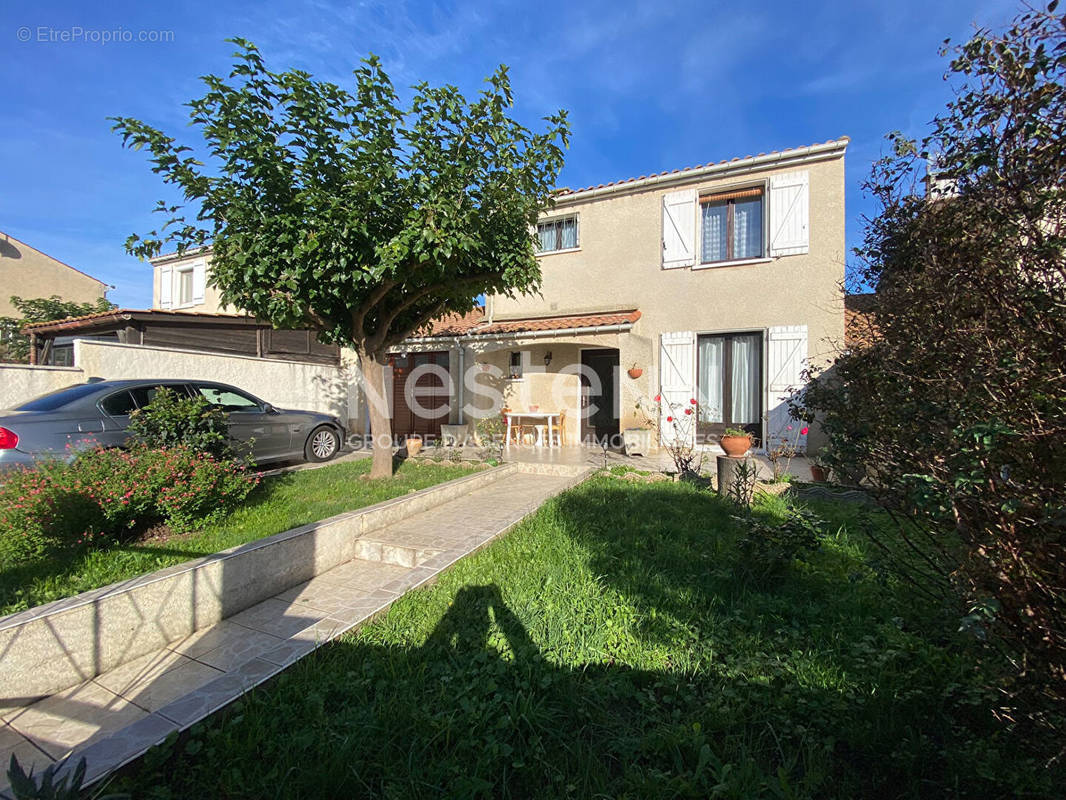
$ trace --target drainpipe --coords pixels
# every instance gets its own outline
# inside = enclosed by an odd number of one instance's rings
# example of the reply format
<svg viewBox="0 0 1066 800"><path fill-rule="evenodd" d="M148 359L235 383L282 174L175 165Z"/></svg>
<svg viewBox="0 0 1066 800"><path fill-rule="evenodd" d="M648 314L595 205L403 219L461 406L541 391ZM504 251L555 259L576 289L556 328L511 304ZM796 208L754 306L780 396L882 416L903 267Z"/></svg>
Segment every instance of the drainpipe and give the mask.
<svg viewBox="0 0 1066 800"><path fill-rule="evenodd" d="M457 337L456 344L458 351L458 368L459 380L457 393L458 411L457 423L460 425L464 424L464 414L463 410L464 404L464 398L465 376L464 366L465 354L463 345Z"/></svg>

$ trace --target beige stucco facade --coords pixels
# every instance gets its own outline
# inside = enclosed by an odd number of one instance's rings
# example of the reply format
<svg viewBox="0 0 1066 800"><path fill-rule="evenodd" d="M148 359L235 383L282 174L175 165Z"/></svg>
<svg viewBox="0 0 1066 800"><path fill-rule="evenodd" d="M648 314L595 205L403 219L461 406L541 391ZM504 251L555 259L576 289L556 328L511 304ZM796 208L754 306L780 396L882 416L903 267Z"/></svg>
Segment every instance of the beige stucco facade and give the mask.
<svg viewBox="0 0 1066 800"><path fill-rule="evenodd" d="M529 338L478 339L475 334L447 346L465 348L464 363L490 364L506 373L510 352L524 350L529 363L537 368L547 350L553 353L551 365L538 371L563 375L580 362L583 348L613 348L618 350L617 407L620 430L647 425L650 400L660 393L664 336L757 332L763 336L763 441L771 440L788 422L782 380L798 389L799 363L789 364L783 379L773 338L779 332L798 337L802 367L818 370L843 346L844 332L845 201L844 160L848 139L561 195L542 221L577 217L578 247L540 255L542 281L539 293L513 298L498 296L486 298L486 323L639 309L641 316L626 332L575 335L566 331ZM758 258L706 265L701 263L699 218L694 222L695 252L691 265L665 267L664 203L681 191L700 197L759 188L765 199L763 255ZM778 211L770 200L777 180L801 178L806 192L801 247L774 249L771 237ZM568 381L550 389L525 376L520 381L501 380L498 389L520 409L534 403L543 408L570 408L580 401L580 386ZM814 425L807 446L817 448L822 441ZM631 366L643 371L635 380L626 373ZM419 343L410 347L433 348L433 343ZM778 386L772 386L774 370L778 372ZM527 396L536 384L534 400ZM455 407L450 421L458 421Z"/></svg>
<svg viewBox="0 0 1066 800"><path fill-rule="evenodd" d="M4 233L0 233L0 310L0 317L16 317L20 314L10 302L10 296L17 296L24 299L50 298L55 295L68 302L92 303L104 297L110 286Z"/></svg>

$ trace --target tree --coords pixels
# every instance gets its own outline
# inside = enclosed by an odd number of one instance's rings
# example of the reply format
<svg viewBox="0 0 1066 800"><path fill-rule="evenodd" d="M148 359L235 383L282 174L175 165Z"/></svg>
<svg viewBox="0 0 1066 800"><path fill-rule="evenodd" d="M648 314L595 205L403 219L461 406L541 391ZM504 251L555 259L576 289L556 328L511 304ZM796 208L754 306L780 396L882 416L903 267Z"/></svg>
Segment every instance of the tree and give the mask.
<svg viewBox="0 0 1066 800"><path fill-rule="evenodd" d="M157 204L168 222L145 238L130 236L126 249L142 258L158 254L165 242L173 243L179 251L211 243L212 281L224 301L284 328L312 324L324 339L351 347L358 353L368 396L374 447L372 476L391 475L391 423L385 402L385 362L390 349L443 314L469 312L479 294L534 292L541 280L531 232L541 211L548 207L570 132L564 110L545 118L546 131L535 134L507 116L513 102L506 66L499 67L475 101L467 101L455 86L416 85L406 110L378 58L371 55L355 72L355 94L301 71L270 72L253 43L235 38L237 60L228 80L206 75L207 94L189 103L191 122L200 129L212 171L172 138L135 118L112 118L126 146L149 149L154 170L198 207L194 219L186 219L181 205Z"/></svg>
<svg viewBox="0 0 1066 800"><path fill-rule="evenodd" d="M1009 645L1017 673L1002 685L1012 698L1005 705L1022 706L1047 723L1049 708L1066 701L1066 207L1066 28L1053 2L1045 11L1027 10L1003 33L981 30L954 51L950 74L958 83L954 98L920 142L893 134L894 152L876 165L867 187L881 203L881 213L869 223L861 255L865 283L876 287L876 337L872 343L836 359L831 380L816 381L804 398L809 408L823 414L829 441L828 462L838 475L860 477L898 519L900 542L881 542L896 568L918 590L956 598L964 627ZM933 191L924 196L915 189L925 163L932 162Z"/></svg>
<svg viewBox="0 0 1066 800"><path fill-rule="evenodd" d="M21 334L22 328L32 323L51 321L109 311L117 307L113 303L102 297L91 303L80 303L63 300L58 294L47 298L25 299L14 295L9 299L19 313L20 317L0 317L0 361L28 362L29 352L29 338Z"/></svg>

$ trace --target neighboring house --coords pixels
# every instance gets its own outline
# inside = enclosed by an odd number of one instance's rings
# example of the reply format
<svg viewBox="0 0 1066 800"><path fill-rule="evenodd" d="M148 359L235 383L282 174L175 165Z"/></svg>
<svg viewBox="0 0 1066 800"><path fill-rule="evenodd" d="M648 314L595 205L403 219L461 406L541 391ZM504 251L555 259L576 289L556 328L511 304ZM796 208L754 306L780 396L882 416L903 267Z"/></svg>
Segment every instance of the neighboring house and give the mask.
<svg viewBox="0 0 1066 800"><path fill-rule="evenodd" d="M448 416L452 422L466 421L460 409L466 402L481 407L490 388L499 389L511 408L566 410L568 441L614 434L645 422L645 408L656 395L683 406L699 400L699 433L712 443L728 427L744 427L762 442L785 433L790 422L784 397L801 386L803 369L825 364L844 343L845 188L844 159L848 138L825 143L556 193L555 206L537 224L543 280L539 294L515 298L488 297L483 316L440 322L430 334L410 339L396 355L404 369L426 361L449 365L454 391ZM458 378L469 363L489 372L472 390ZM579 425L580 409L591 404L599 410ZM410 417L403 400L396 396L397 416ZM628 376L631 367L641 371L638 378Z"/></svg>
<svg viewBox="0 0 1066 800"><path fill-rule="evenodd" d="M210 256L210 247L187 250L184 254L173 253L159 256L151 260L153 267L153 308L167 310L189 310L201 313L234 313L233 309L222 306L217 289L206 287Z"/></svg>
<svg viewBox="0 0 1066 800"><path fill-rule="evenodd" d="M11 295L25 299L49 298L57 295L65 301L80 303L92 303L104 297L110 286L30 246L0 231L0 317L17 317L21 315L10 301Z"/></svg>
<svg viewBox="0 0 1066 800"><path fill-rule="evenodd" d="M340 366L340 347L319 342L314 332L307 330L275 330L268 324L247 316L185 312L181 311L116 309L86 316L27 325L22 329L31 339L31 363L54 366L73 366L73 342L75 338L230 355L250 356L274 360L297 361Z"/></svg>
<svg viewBox="0 0 1066 800"><path fill-rule="evenodd" d="M856 293L845 295L845 343L848 350L853 350L871 345L876 339L878 335L878 330L876 322L876 295L872 293Z"/></svg>

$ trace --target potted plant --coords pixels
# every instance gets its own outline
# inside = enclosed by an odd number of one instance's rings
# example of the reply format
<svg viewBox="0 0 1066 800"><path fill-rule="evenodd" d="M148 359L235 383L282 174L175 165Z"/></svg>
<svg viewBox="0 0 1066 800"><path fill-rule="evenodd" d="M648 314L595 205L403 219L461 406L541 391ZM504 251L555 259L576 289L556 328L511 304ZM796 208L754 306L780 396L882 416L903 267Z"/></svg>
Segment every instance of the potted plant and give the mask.
<svg viewBox="0 0 1066 800"><path fill-rule="evenodd" d="M630 378L635 380L641 377L643 373L642 368L639 368L635 362L628 370L627 373Z"/></svg>
<svg viewBox="0 0 1066 800"><path fill-rule="evenodd" d="M420 450L422 446L422 441L421 437L415 436L410 436L405 439L405 446L408 456L411 457L415 456Z"/></svg>
<svg viewBox="0 0 1066 800"><path fill-rule="evenodd" d="M720 445L728 457L740 457L746 454L752 445L752 439L751 434L740 428L727 428L720 439Z"/></svg>

